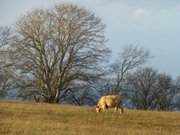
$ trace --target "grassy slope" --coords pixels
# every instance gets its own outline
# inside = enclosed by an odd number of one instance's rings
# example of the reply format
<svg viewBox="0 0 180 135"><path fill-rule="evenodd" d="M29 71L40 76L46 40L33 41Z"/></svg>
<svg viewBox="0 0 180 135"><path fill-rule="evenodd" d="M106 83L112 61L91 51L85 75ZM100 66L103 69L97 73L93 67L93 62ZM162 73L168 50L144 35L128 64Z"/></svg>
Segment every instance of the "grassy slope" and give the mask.
<svg viewBox="0 0 180 135"><path fill-rule="evenodd" d="M170 112L159 112L141 111L125 110L125 113L121 116L117 113L113 113L111 109L108 113L95 113L94 108L90 107L67 106L63 105L57 105L38 103L13 102L11 101L0 101L0 135L62 135L122 135L161 135L180 135L180 113Z"/></svg>

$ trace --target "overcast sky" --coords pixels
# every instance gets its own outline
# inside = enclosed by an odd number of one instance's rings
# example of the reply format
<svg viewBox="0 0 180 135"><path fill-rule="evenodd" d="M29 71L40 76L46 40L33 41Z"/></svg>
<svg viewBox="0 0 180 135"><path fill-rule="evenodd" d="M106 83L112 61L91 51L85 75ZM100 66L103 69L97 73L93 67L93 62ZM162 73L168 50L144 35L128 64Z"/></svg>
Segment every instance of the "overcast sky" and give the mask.
<svg viewBox="0 0 180 135"><path fill-rule="evenodd" d="M147 66L149 66L171 75L175 77L180 75L180 0L0 0L0 25L13 25L19 16L34 8L52 8L54 4L65 2L69 2L77 4L86 8L94 12L98 16L102 18L102 22L106 24L106 38L108 39L107 46L112 49L113 57L117 56L117 55L121 50L123 46L131 44L142 46L146 49L149 49L151 53L154 57L148 62Z"/></svg>

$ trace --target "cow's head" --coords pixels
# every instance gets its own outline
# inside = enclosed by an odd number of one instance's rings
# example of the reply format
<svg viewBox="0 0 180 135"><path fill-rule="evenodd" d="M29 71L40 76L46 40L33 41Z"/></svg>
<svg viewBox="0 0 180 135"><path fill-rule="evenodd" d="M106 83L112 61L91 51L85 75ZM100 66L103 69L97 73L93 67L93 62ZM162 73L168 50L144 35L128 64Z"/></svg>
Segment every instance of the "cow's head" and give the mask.
<svg viewBox="0 0 180 135"><path fill-rule="evenodd" d="M98 106L96 106L96 112L100 112L101 110L102 109Z"/></svg>

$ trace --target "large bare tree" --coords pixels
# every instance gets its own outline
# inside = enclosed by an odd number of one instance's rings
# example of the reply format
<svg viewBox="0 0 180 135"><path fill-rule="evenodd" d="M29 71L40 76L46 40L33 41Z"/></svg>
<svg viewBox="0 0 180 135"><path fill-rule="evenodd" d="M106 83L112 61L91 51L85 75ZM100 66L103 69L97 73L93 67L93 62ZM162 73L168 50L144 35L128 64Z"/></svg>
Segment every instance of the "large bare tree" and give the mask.
<svg viewBox="0 0 180 135"><path fill-rule="evenodd" d="M13 82L11 71L11 69L10 69L13 64L14 63L10 59L10 58L12 55L12 53L9 48L10 42L12 38L12 31L9 27L5 27L1 26L0 29L0 98L4 98L6 96L7 92L10 88L12 86Z"/></svg>
<svg viewBox="0 0 180 135"><path fill-rule="evenodd" d="M102 22L100 18L95 16L95 14L90 11L72 4L59 4L61 5L56 5L51 9L36 9L28 13L19 19L17 26L18 27L17 32L18 32L17 37L14 43L13 43L15 51L17 52L16 59L18 60L18 64L16 64L16 72L18 81L24 95L28 95L33 96L36 101L40 99L46 102L52 103L56 103L60 102L70 95L74 94L78 91L86 87L88 83L91 83L103 75L101 68L101 63L105 60L107 60L107 57L110 51L104 46L105 39L104 34L105 25Z"/></svg>

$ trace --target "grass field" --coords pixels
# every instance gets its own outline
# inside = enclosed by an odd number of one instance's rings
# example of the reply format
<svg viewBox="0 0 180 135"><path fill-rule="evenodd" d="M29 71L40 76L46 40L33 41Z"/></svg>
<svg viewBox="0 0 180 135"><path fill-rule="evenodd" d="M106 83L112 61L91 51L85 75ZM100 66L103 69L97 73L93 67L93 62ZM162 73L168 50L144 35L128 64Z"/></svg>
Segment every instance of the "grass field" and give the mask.
<svg viewBox="0 0 180 135"><path fill-rule="evenodd" d="M155 112L145 111L125 110L124 114L120 117L119 113L113 113L111 109L106 113L95 113L94 107L67 106L63 105L58 105L39 103L18 102L8 101L0 101L0 135L180 135L180 113L176 112Z"/></svg>

